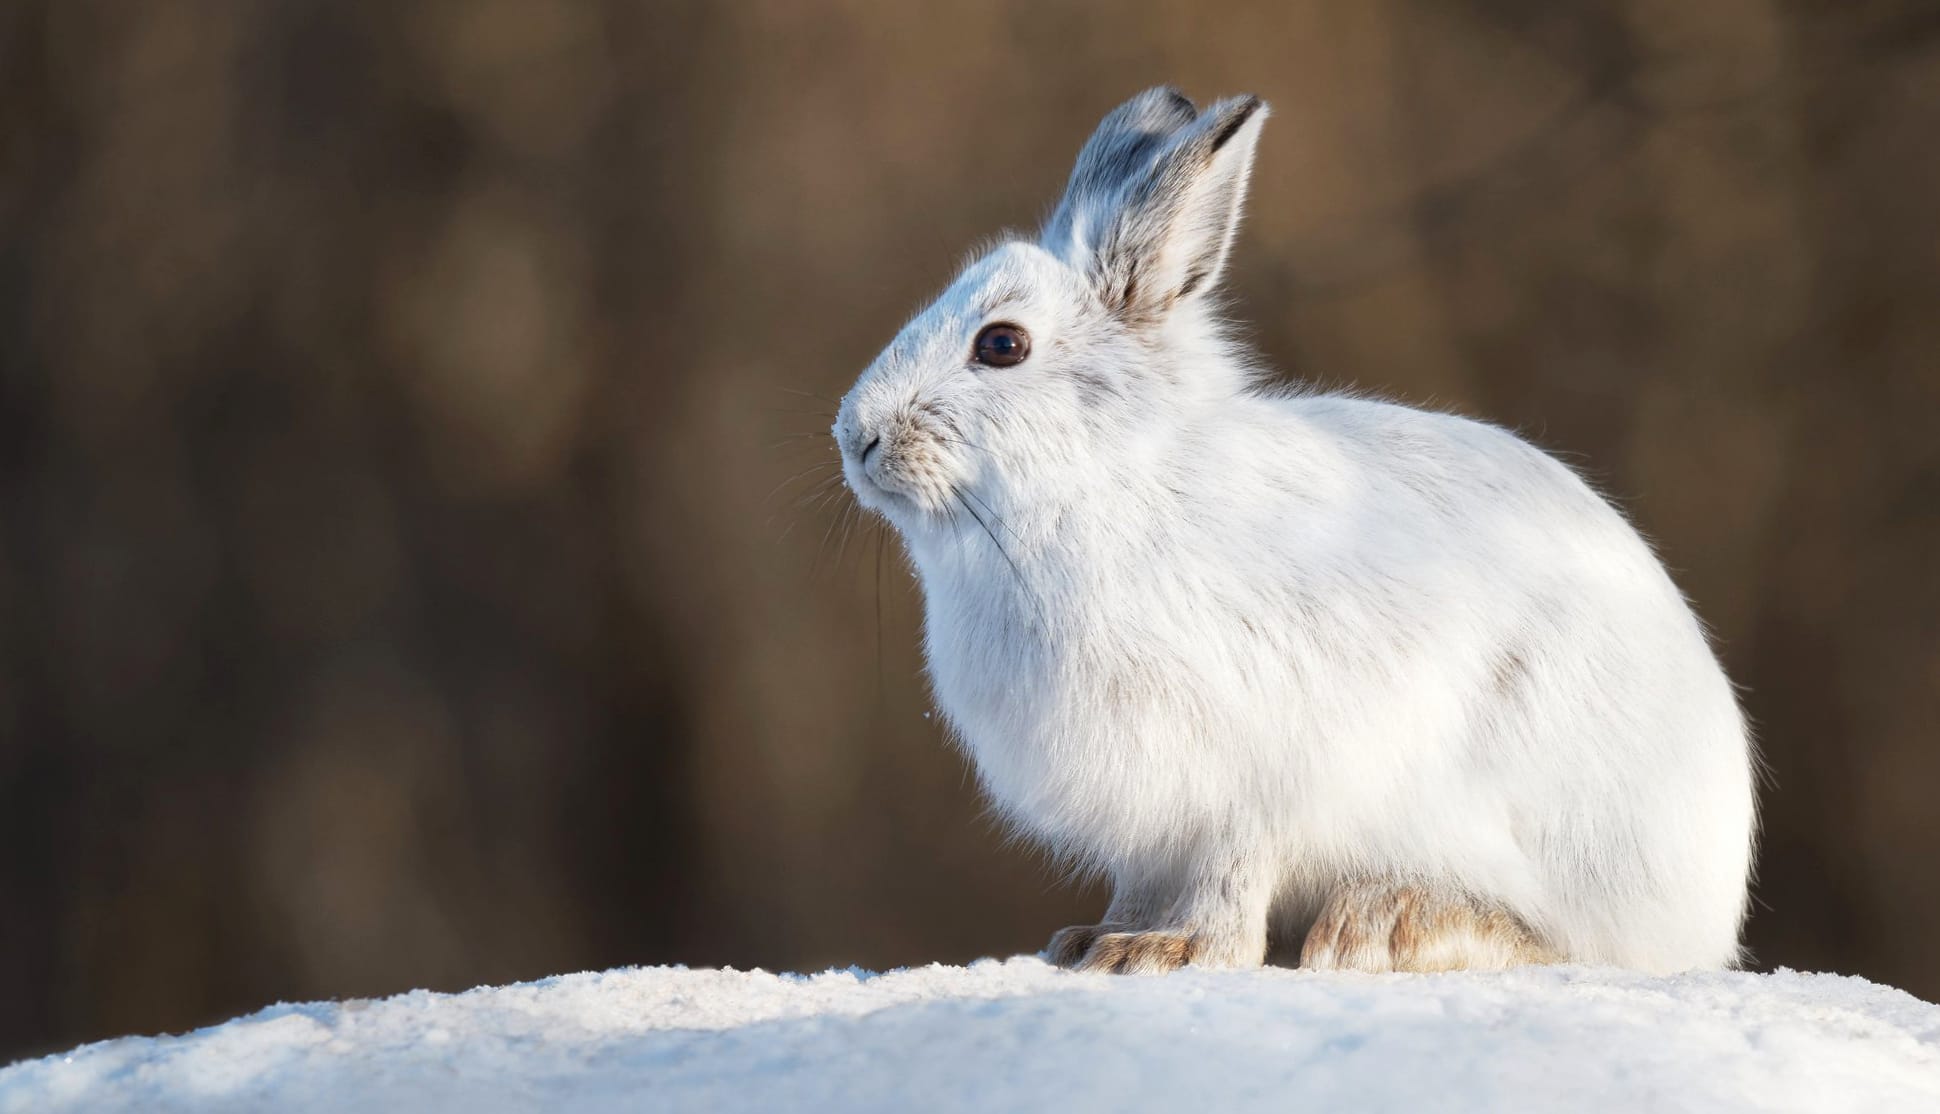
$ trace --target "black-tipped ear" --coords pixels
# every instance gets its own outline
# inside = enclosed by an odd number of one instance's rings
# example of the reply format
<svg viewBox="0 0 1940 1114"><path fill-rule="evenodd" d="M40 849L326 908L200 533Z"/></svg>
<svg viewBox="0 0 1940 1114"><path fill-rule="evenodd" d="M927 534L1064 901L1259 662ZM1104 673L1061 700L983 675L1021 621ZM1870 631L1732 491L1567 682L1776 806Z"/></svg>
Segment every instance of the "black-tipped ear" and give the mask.
<svg viewBox="0 0 1940 1114"><path fill-rule="evenodd" d="M1153 321L1185 299L1200 296L1214 287L1222 274L1242 212L1258 138L1269 110L1258 97L1244 96L1218 102L1166 136L1158 148L1146 154L1144 168L1117 191L1112 206L1093 217L1095 232L1079 239L1080 256L1070 260L1084 267L1107 305L1131 318Z"/></svg>
<svg viewBox="0 0 1940 1114"><path fill-rule="evenodd" d="M1103 222L1113 212L1124 193L1147 173L1155 156L1173 136L1196 120L1199 112L1190 100L1171 87L1155 87L1138 94L1105 116L1079 154L1064 194L1045 226L1040 241L1049 251L1067 258L1096 242Z"/></svg>

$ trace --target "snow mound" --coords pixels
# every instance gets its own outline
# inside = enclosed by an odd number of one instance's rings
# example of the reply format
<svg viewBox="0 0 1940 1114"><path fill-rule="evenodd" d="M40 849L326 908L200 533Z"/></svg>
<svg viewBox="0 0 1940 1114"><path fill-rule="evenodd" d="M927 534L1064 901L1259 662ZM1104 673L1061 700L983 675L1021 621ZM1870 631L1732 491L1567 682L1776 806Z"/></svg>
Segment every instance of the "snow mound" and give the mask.
<svg viewBox="0 0 1940 1114"><path fill-rule="evenodd" d="M1272 969L1247 972L1186 971L1160 978L1074 975L1025 958L872 974L855 970L810 976L673 968L626 969L446 995L420 991L380 1001L284 1005L182 1036L114 1040L0 1070L0 1112L89 1111L637 1111L989 1111L1510 1110L1940 1111L1940 1008L1865 980L1824 975L1716 973L1657 978L1616 971L1558 968L1487 974L1355 976Z"/></svg>

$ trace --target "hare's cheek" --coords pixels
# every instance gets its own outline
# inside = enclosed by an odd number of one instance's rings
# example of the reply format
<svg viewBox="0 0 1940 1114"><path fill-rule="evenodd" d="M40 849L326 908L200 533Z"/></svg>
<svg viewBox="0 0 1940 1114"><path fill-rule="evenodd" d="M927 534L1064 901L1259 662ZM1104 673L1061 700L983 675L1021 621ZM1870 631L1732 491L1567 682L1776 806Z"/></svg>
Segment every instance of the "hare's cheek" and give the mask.
<svg viewBox="0 0 1940 1114"><path fill-rule="evenodd" d="M923 444L903 442L883 464L889 482L897 489L913 496L925 496L940 486L944 477L933 450Z"/></svg>
<svg viewBox="0 0 1940 1114"><path fill-rule="evenodd" d="M909 498L928 513L950 514L960 498L957 491L966 481L959 460L948 450L948 446L927 440L913 440L902 447L896 459L895 489Z"/></svg>
<svg viewBox="0 0 1940 1114"><path fill-rule="evenodd" d="M871 479L884 488L906 494L910 493L922 474L922 455L918 447L913 445L907 431L898 429L883 431L873 451L867 454L863 466Z"/></svg>

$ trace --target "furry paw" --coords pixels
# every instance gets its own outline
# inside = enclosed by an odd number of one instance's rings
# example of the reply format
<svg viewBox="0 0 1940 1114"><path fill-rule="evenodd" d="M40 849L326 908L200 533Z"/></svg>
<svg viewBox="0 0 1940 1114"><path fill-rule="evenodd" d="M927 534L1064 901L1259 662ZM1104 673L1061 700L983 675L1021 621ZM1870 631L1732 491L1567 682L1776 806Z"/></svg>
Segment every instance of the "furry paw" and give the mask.
<svg viewBox="0 0 1940 1114"><path fill-rule="evenodd" d="M1193 961L1199 949L1191 936L1175 932L1109 932L1096 936L1076 966L1078 970L1092 972L1158 974L1176 970Z"/></svg>
<svg viewBox="0 0 1940 1114"><path fill-rule="evenodd" d="M1044 954L1049 962L1059 967L1074 968L1085 956L1096 939L1112 931L1109 925L1077 925L1060 929L1052 936Z"/></svg>
<svg viewBox="0 0 1940 1114"><path fill-rule="evenodd" d="M1341 888L1329 899L1307 936L1301 954L1301 967L1319 970L1350 970L1375 973L1393 971L1426 972L1466 969L1493 969L1557 962L1559 958L1536 939L1528 926L1507 910L1460 895L1443 894L1416 887L1365 884Z"/></svg>

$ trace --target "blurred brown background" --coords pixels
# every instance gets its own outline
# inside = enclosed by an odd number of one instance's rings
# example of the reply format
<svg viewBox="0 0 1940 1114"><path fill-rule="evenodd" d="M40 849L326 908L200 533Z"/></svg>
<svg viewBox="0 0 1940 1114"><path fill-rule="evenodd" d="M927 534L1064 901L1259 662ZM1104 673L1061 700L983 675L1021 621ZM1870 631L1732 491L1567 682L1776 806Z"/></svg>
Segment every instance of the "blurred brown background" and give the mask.
<svg viewBox="0 0 1940 1114"><path fill-rule="evenodd" d="M823 544L843 502L799 506L833 398L981 236L1039 217L1096 116L1142 86L1171 81L1198 97L1253 90L1275 104L1233 281L1238 310L1278 367L1481 415L1528 431L1622 496L1715 628L1774 770L1752 941L1761 963L1854 972L1940 998L1940 818L1940 3L1432 0L963 5L761 2L180 0L151 4L15 0L0 8L0 1059L124 1032L181 1029L276 1000L449 988L627 963L887 966L1030 950L1103 899L1067 890L981 816L971 780L925 714L910 579L873 532Z"/></svg>

